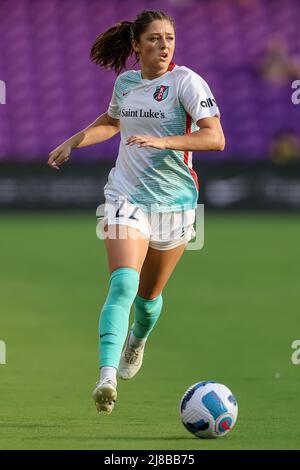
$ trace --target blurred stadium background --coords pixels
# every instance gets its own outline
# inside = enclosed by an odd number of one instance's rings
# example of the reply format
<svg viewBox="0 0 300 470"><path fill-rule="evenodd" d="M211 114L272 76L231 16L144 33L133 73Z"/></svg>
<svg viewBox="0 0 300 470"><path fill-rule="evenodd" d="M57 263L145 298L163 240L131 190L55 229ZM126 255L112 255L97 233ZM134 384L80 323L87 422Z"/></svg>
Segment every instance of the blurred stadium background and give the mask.
<svg viewBox="0 0 300 470"><path fill-rule="evenodd" d="M87 125L108 108L115 76L113 72L100 71L89 59L89 52L93 41L99 33L120 20L133 19L141 9L165 9L174 17L177 24L177 41L175 62L192 68L207 80L220 106L227 143L224 153L194 154L194 165L202 185L201 200L208 206L224 208L240 207L287 208L298 209L300 205L299 159L300 151L300 107L292 103L292 82L300 77L300 6L298 0L289 0L285 3L279 0L186 0L140 1L113 0L106 2L99 0L51 0L44 2L33 0L1 0L0 47L0 78L6 85L6 105L0 105L0 204L2 208L21 207L92 208L101 200L103 185L117 155L118 137L99 145L74 152L72 161L59 175L45 167L48 153L68 137Z"/></svg>
<svg viewBox="0 0 300 470"><path fill-rule="evenodd" d="M291 344L299 335L299 303L300 113L299 94L292 84L300 78L300 0L130 0L0 0L0 251L0 339L7 343L7 365L0 365L2 433L0 439L0 448L166 448L170 449L227 448L299 448L298 398L299 370L291 362ZM108 278L104 247L95 237L95 210L103 200L103 187L118 153L118 136L97 146L74 151L71 160L57 173L46 166L48 153L68 137L86 126L107 109L115 78L114 73L99 70L89 59L91 45L98 34L120 20L132 20L141 9L162 9L175 18L177 29L175 63L190 67L207 80L220 106L227 143L224 153L194 153L193 163L200 182L200 203L206 203L205 250L187 253L166 288L165 313L149 347L149 358L144 371L132 384L120 385L120 402L115 414L105 420L105 436L89 396L97 373L97 325L99 308L105 298ZM187 435L179 422L177 408L181 395L190 384L203 378L222 381L232 388L240 404L240 415L235 433L229 439L202 443ZM181 311L190 312L188 337L181 335ZM164 382L160 404L153 401L153 386Z"/></svg>

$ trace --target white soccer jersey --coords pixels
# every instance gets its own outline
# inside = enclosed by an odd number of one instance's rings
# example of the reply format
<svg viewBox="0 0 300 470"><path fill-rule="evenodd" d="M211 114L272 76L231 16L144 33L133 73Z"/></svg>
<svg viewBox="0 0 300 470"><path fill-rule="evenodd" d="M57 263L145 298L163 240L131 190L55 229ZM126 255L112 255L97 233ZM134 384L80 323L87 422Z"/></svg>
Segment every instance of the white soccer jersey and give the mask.
<svg viewBox="0 0 300 470"><path fill-rule="evenodd" d="M140 207L147 212L167 212L193 209L197 206L198 192L198 183L197 176L192 167L192 153L187 151L166 150L126 145L127 139L136 134L162 137L160 136L184 135L199 129L196 123L199 119L219 115L219 109L208 85L201 77L187 67L170 64L168 71L158 78L151 80L141 78L141 72L133 70L125 72L117 78L108 111L109 116L120 120L120 134L121 138L118 156L115 166L109 173L108 181L104 189L105 197L114 199L124 196L132 203Z"/></svg>

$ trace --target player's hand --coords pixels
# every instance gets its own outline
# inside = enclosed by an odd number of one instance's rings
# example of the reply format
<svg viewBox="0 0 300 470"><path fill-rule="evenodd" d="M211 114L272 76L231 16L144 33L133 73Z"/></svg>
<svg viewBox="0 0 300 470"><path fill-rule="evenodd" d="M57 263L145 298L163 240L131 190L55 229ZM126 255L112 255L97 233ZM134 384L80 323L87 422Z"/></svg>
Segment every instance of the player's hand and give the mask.
<svg viewBox="0 0 300 470"><path fill-rule="evenodd" d="M132 146L133 145L137 145L140 147L151 147L162 150L166 149L166 138L164 137L156 137L144 135L134 135L127 139L127 141L126 145Z"/></svg>
<svg viewBox="0 0 300 470"><path fill-rule="evenodd" d="M52 168L59 170L59 166L68 161L69 160L72 149L73 148L71 143L67 141L62 144L49 153L48 165Z"/></svg>

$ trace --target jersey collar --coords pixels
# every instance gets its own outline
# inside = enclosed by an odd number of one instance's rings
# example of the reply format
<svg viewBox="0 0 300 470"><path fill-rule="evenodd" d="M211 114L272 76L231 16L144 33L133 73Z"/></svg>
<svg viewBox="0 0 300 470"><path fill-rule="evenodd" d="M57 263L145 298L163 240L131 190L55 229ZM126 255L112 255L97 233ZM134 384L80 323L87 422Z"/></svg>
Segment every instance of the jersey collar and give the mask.
<svg viewBox="0 0 300 470"><path fill-rule="evenodd" d="M147 79L142 79L141 75L141 71L139 71L140 79L144 84L147 83L147 84L158 80L160 79L160 81L163 77L174 69L176 65L175 63L171 62L168 67L167 71L161 76L151 80Z"/></svg>

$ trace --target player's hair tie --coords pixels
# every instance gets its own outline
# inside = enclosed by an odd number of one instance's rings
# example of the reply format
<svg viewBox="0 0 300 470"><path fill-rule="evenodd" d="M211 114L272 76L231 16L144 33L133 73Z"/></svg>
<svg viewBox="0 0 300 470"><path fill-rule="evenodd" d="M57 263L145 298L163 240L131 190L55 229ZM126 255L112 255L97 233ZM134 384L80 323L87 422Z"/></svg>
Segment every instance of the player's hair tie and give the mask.
<svg viewBox="0 0 300 470"><path fill-rule="evenodd" d="M130 39L133 40L134 40L134 22L132 22L130 26Z"/></svg>

